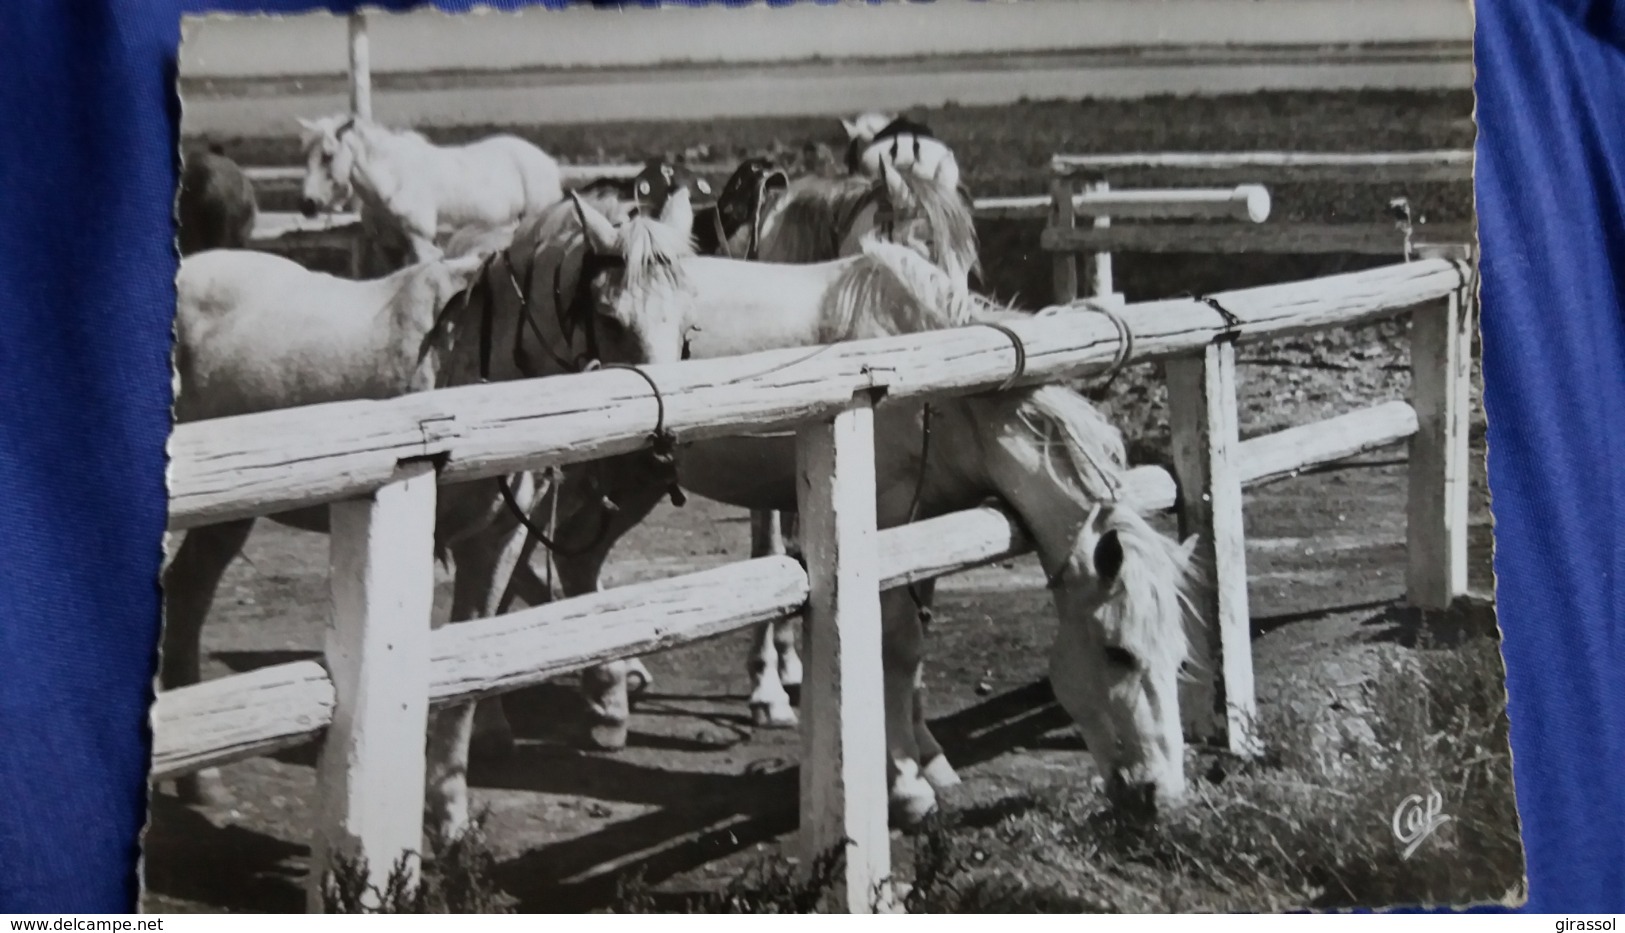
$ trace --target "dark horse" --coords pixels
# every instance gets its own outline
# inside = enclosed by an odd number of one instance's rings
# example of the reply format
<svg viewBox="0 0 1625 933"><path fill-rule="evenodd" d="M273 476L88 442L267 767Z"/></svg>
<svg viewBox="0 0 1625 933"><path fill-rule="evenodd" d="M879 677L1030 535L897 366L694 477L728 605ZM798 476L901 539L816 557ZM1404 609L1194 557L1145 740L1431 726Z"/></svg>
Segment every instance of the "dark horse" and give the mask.
<svg viewBox="0 0 1625 933"><path fill-rule="evenodd" d="M211 145L207 151L191 153L184 158L177 200L177 227L180 254L185 256L205 250L222 248L243 249L249 246L258 211L253 185L241 168L216 146Z"/></svg>

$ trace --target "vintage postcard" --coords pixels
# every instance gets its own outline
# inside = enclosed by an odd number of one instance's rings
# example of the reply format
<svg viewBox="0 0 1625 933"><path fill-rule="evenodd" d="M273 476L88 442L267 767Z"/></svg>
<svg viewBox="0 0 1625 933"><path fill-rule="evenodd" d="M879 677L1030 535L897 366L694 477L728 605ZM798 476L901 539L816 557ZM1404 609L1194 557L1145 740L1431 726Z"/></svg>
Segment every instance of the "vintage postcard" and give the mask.
<svg viewBox="0 0 1625 933"><path fill-rule="evenodd" d="M183 23L170 529L142 908L151 912L1270 912L1523 902L1525 882L1496 618L1477 328L1471 6L1461 0L942 1L742 6L187 17Z"/></svg>

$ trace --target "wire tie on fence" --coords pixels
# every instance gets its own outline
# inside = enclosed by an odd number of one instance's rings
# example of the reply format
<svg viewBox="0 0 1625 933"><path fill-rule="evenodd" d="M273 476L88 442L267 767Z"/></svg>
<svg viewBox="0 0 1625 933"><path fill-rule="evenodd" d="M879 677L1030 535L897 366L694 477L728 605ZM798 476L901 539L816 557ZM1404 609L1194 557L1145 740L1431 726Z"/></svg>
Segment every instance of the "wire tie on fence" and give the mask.
<svg viewBox="0 0 1625 933"><path fill-rule="evenodd" d="M1011 341L1016 357L1014 368L1010 376L1002 382L996 391L1002 392L1007 390L1026 374L1027 351L1024 343L1020 336L1012 329L1002 324L993 322L978 322L980 326L988 327L996 330L1003 334Z"/></svg>
<svg viewBox="0 0 1625 933"><path fill-rule="evenodd" d="M659 387L649 374L636 365L617 363L602 364L601 369L619 369L633 372L645 381L651 387L657 406L656 426L649 436L652 455L656 463L670 472L668 491L673 506L681 507L686 504L686 495L678 484L675 466L676 462L676 436L665 426L665 409L663 397Z"/></svg>
<svg viewBox="0 0 1625 933"><path fill-rule="evenodd" d="M1189 295L1192 299L1207 305L1221 315L1225 323L1224 330L1217 336L1216 341L1234 341L1239 335L1240 329L1244 323L1242 319L1221 304L1216 298L1206 295Z"/></svg>

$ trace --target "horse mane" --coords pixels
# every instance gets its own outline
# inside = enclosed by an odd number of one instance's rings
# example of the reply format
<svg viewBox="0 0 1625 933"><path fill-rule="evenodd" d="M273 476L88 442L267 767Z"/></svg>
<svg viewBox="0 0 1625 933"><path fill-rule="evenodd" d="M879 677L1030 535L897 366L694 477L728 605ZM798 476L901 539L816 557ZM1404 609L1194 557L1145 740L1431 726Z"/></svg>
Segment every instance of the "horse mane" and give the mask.
<svg viewBox="0 0 1625 933"><path fill-rule="evenodd" d="M796 181L779 197L771 215L763 224L762 239L757 248L760 261L802 264L822 262L836 258L845 225L862 203L872 196L876 183L868 178L853 176L830 179L816 176L807 176Z"/></svg>
<svg viewBox="0 0 1625 933"><path fill-rule="evenodd" d="M870 233L861 240L862 254L841 273L825 300L818 338L825 343L923 332L965 325L1008 310L984 297L959 286L944 270L932 264L913 247L887 242Z"/></svg>
<svg viewBox="0 0 1625 933"><path fill-rule="evenodd" d="M635 291L656 287L675 287L681 283L678 261L696 255L692 241L685 233L653 217L640 213L625 222L621 232L626 269L624 287Z"/></svg>
<svg viewBox="0 0 1625 933"><path fill-rule="evenodd" d="M897 170L897 174L913 202L911 207L922 215L935 241L934 260L943 265L945 258L952 259L956 268L980 275L979 244L972 206L957 188L938 185L935 181L905 170ZM895 211L905 206L893 205Z"/></svg>
<svg viewBox="0 0 1625 933"><path fill-rule="evenodd" d="M1041 453L1048 473L1082 505L1100 503L1104 516L1103 531L1115 531L1127 557L1119 574L1123 599L1108 599L1101 608L1102 613L1116 613L1125 631L1133 631L1145 650L1164 658L1185 658L1189 643L1189 628L1199 616L1189 594L1204 582L1202 572L1180 543L1154 530L1137 508L1123 496L1127 459L1121 432L1083 395L1062 385L1043 385L1000 393L1014 400L1015 421ZM1130 626L1130 614L1141 621L1139 627Z"/></svg>

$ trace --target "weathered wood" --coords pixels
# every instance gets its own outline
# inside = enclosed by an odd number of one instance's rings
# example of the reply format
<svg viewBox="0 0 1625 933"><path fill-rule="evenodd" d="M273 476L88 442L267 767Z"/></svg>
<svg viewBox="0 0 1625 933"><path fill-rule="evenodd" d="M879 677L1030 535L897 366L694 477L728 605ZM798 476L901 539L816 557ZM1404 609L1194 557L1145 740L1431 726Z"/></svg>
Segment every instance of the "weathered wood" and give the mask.
<svg viewBox="0 0 1625 933"><path fill-rule="evenodd" d="M1272 204L1267 189L1256 183L1223 188L1116 189L1083 192L1073 196L1074 213L1084 217L1106 216L1124 219L1231 219L1259 223L1267 219ZM1026 196L978 198L973 202L977 218L1042 218L1052 214L1055 203L1054 196Z"/></svg>
<svg viewBox="0 0 1625 933"><path fill-rule="evenodd" d="M1283 222L1260 225L1212 223L1170 224L1138 224L1105 229L1081 228L1074 230L1046 229L1041 236L1041 248L1054 252L1086 252L1107 250L1152 253L1227 253L1314 254L1340 253L1385 256L1402 256L1405 242L1403 232L1391 222L1334 224ZM1435 239L1454 239L1471 233L1471 224L1431 224L1417 227L1417 235Z"/></svg>
<svg viewBox="0 0 1625 933"><path fill-rule="evenodd" d="M325 658L337 702L317 763L318 815L312 837L312 866L306 906L313 913L323 911L322 885L337 855L365 858L369 878L381 892L394 865L403 855L420 850L429 682L430 635L435 583L433 556L437 485L431 463L404 464L395 480L365 499L342 501L331 506L332 614L325 636Z"/></svg>
<svg viewBox="0 0 1625 933"><path fill-rule="evenodd" d="M888 822L885 703L877 547L873 409L864 400L829 419L800 429L797 440L797 482L800 544L807 564L809 591L805 620L806 672L803 684L803 750L800 772L802 865L808 870L819 855L844 848L845 899L851 913L870 913L890 906L890 845Z"/></svg>
<svg viewBox="0 0 1625 933"><path fill-rule="evenodd" d="M438 455L447 458L441 482L458 482L624 453L645 447L658 410L648 384L634 373L608 370L508 383L459 387L380 401L341 402L179 425L171 437L171 529L177 529L331 501L365 492L389 480L397 460ZM990 328L968 327L835 345L812 357L802 348L644 368L661 388L666 426L686 441L791 427L846 406L854 392L884 385L888 394L881 404L995 388L1009 376L1010 338ZM1235 332L1241 342L1378 319L1443 297L1460 285L1455 263L1430 259L1304 282L1222 293L1214 297L1244 321ZM1118 349L1118 331L1102 314L1061 313L1010 322L1028 350L1022 385L1099 374L1109 366ZM1201 347L1224 330L1224 320L1213 308L1190 298L1127 305L1120 313L1136 334L1134 361L1162 359Z"/></svg>
<svg viewBox="0 0 1625 933"><path fill-rule="evenodd" d="M263 668L158 693L149 714L153 733L151 780L158 781L280 750L307 741L331 721L335 701L333 687L324 667L315 661L300 661Z"/></svg>
<svg viewBox="0 0 1625 933"><path fill-rule="evenodd" d="M560 164L562 182L567 185L580 184L601 178L631 178L643 169L643 165L635 163L616 163L612 164ZM299 183L303 179L305 170L302 166L253 166L242 169L249 180L257 186L273 186ZM698 175L726 177L734 171L736 166L719 164L709 165L701 164L686 166Z"/></svg>
<svg viewBox="0 0 1625 933"><path fill-rule="evenodd" d="M1065 305L1075 301L1079 293L1078 270L1076 258L1068 252L1053 256L1052 285L1052 301L1058 305ZM1074 186L1070 179L1058 178L1053 183L1051 195L1051 215L1050 228L1065 232L1071 232L1076 228L1077 216L1074 206L1075 201Z"/></svg>
<svg viewBox="0 0 1625 933"><path fill-rule="evenodd" d="M1416 411L1405 401L1390 401L1312 423L1283 430L1242 442L1238 459L1242 485L1250 487L1290 477L1307 468L1338 461L1409 438L1416 433L1418 421Z"/></svg>
<svg viewBox="0 0 1625 933"><path fill-rule="evenodd" d="M1117 304L1119 298L1114 289L1111 252L1103 248L1090 254L1086 258L1087 279L1090 295L1097 300ZM1099 181L1086 185L1085 194L1103 195L1109 193L1109 182ZM1111 227L1111 217L1106 215L1095 215L1092 226L1094 231L1105 231Z"/></svg>
<svg viewBox="0 0 1625 933"><path fill-rule="evenodd" d="M373 118L370 54L366 14L360 10L351 13L348 20L350 109L352 114L366 120Z"/></svg>
<svg viewBox="0 0 1625 933"><path fill-rule="evenodd" d="M1467 539L1470 441L1469 432L1471 361L1471 306L1464 290L1452 293L1439 308L1420 309L1413 314L1411 328L1412 394L1418 425L1410 450L1407 527L1408 547L1407 591L1410 603L1424 609L1443 609L1467 589Z"/></svg>
<svg viewBox="0 0 1625 933"><path fill-rule="evenodd" d="M722 634L753 624L775 620L800 610L807 598L807 579L799 564L788 557L776 556L729 564L715 569L601 591L495 617L442 627L434 632L432 681L428 689L432 706L441 707L519 689L609 660L646 654Z"/></svg>
<svg viewBox="0 0 1625 933"><path fill-rule="evenodd" d="M518 689L613 658L668 648L801 612L807 583L799 565L782 556L775 561L751 561L550 603L497 618L440 628L431 635L431 705L439 707ZM153 779L166 779L307 742L331 721L334 688L319 663L304 661L270 667L159 693L151 715L154 736ZM1003 508L987 505L879 532L878 572L881 590L1022 556L1031 549L1020 521ZM1248 486L1290 476L1293 471L1379 447L1415 432L1415 414L1405 402L1392 402L1240 443L1242 482ZM1142 466L1128 471L1127 497L1148 513L1172 508L1177 500L1174 478L1160 467Z"/></svg>
<svg viewBox="0 0 1625 933"><path fill-rule="evenodd" d="M1209 345L1198 355L1166 362L1173 462L1180 491L1180 535L1198 534L1200 562L1209 570L1212 585L1202 596L1202 636L1193 639L1190 679L1181 685L1181 713L1189 736L1220 744L1237 754L1253 754L1258 748L1250 630L1235 375L1234 344L1224 340Z"/></svg>
<svg viewBox="0 0 1625 933"><path fill-rule="evenodd" d="M1184 170L1201 172L1204 177L1239 170L1257 174L1265 168L1281 180L1336 180L1360 182L1392 179L1462 181L1471 179L1474 154L1471 149L1374 153L1270 152L1196 153L1184 152L1136 153L1090 155L1057 155L1052 158L1051 170L1063 177L1088 177L1126 170Z"/></svg>

